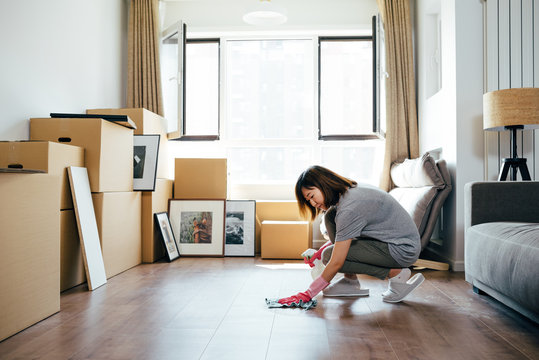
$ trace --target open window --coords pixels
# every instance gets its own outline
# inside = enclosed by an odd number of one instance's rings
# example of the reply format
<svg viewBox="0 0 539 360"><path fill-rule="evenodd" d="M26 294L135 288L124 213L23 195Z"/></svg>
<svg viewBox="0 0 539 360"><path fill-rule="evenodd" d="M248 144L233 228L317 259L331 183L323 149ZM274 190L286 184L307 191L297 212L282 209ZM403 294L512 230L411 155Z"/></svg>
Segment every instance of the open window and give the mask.
<svg viewBox="0 0 539 360"><path fill-rule="evenodd" d="M373 32L374 38L373 40L375 47L376 54L375 59L375 84L376 102L375 106L376 108L375 119L377 128L380 136L385 138L386 128L386 81L388 74L386 67L385 38L384 30L380 14L373 17Z"/></svg>
<svg viewBox="0 0 539 360"><path fill-rule="evenodd" d="M167 121L167 129L168 139L180 139L184 132L185 110L185 65L186 43L186 24L181 21L179 21L163 31L161 45L161 72L163 92L164 110L164 116Z"/></svg>

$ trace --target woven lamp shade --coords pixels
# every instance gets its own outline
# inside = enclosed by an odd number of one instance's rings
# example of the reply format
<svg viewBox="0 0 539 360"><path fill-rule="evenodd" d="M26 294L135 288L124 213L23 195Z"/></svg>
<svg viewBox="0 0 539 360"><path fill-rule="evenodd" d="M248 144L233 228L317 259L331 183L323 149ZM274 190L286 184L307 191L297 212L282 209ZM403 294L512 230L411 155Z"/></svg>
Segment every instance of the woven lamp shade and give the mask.
<svg viewBox="0 0 539 360"><path fill-rule="evenodd" d="M539 128L539 88L514 88L510 89L499 90L486 93L483 97L483 120L484 130L500 131L504 130L508 126L523 126L523 129L530 129Z"/></svg>

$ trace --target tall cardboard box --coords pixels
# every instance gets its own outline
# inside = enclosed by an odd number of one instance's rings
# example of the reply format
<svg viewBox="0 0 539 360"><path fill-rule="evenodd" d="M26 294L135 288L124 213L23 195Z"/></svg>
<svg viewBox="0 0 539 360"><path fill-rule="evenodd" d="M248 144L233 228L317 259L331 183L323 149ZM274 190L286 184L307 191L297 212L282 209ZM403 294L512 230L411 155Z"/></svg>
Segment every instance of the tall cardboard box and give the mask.
<svg viewBox="0 0 539 360"><path fill-rule="evenodd" d="M301 255L305 250L309 248L309 229L310 225L308 221L278 221L264 220L261 225L261 257L265 259L302 259Z"/></svg>
<svg viewBox="0 0 539 360"><path fill-rule="evenodd" d="M36 323L60 310L60 177L56 175L42 174L12 174L0 173L0 320L0 341Z"/></svg>
<svg viewBox="0 0 539 360"><path fill-rule="evenodd" d="M174 190L174 198L179 199L227 199L227 160L219 158L210 159L196 158L175 158L175 165Z"/></svg>
<svg viewBox="0 0 539 360"><path fill-rule="evenodd" d="M31 118L30 123L30 140L44 140L65 143L85 148L85 166L88 171L91 192L124 191L133 191L133 130L109 121L90 118Z"/></svg>
<svg viewBox="0 0 539 360"><path fill-rule="evenodd" d="M142 218L141 222L142 226L142 262L147 263L151 263L165 256L166 255L162 240L156 235L154 224L154 214L160 212L166 212L168 209L168 200L172 198L173 192L173 180L165 179L156 179L155 191L151 192L142 192Z"/></svg>
<svg viewBox="0 0 539 360"><path fill-rule="evenodd" d="M66 167L71 166L84 166L84 150L82 147L46 141L2 141L0 144L0 168L17 167L24 169L41 170L52 175L57 175L61 177L60 209L72 209L73 206Z"/></svg>
<svg viewBox="0 0 539 360"><path fill-rule="evenodd" d="M126 115L135 122L137 129L133 130L135 135L159 134L160 136L159 152L157 168L157 178L171 178L172 176L170 169L171 168L168 157L168 149L167 126L166 119L159 115L144 108L126 108L112 109L88 109L86 113L91 114L116 115Z"/></svg>
<svg viewBox="0 0 539 360"><path fill-rule="evenodd" d="M74 210L70 209L66 210L62 210L60 214L60 291L64 291L78 285L86 282L86 277L79 236Z"/></svg>
<svg viewBox="0 0 539 360"><path fill-rule="evenodd" d="M141 263L141 192L106 192L104 193L92 193L92 197L105 268L107 278L114 276Z"/></svg>

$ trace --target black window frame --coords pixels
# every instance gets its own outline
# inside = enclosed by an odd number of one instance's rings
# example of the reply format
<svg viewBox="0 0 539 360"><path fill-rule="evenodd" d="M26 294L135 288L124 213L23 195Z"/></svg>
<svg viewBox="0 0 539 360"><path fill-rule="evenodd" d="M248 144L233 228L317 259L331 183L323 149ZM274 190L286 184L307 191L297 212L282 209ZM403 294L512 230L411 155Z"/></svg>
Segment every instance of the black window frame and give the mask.
<svg viewBox="0 0 539 360"><path fill-rule="evenodd" d="M324 36L318 37L318 121L318 140L327 141L350 140L364 140L379 139L383 138L377 114L377 71L376 67L377 61L376 47L377 49L376 38L376 34L374 30L372 36ZM321 78L321 43L324 41L372 41L372 92L373 96L372 113L372 118L373 134L348 134L322 135L321 130L321 85L322 87ZM375 21L373 17L373 27L374 29Z"/></svg>

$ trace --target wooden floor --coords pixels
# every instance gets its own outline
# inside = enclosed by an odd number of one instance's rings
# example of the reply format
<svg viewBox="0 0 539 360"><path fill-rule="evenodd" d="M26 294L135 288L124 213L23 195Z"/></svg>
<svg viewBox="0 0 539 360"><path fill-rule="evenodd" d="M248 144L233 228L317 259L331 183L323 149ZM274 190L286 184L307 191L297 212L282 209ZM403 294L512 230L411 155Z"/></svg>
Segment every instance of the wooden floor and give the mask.
<svg viewBox="0 0 539 360"><path fill-rule="evenodd" d="M109 280L107 284L91 292L83 285L62 293L60 312L0 343L0 359L311 359L539 359L539 326L487 296L475 295L461 273L442 272L423 270L426 281L401 304L388 304L381 301L381 294L387 286L387 282L361 276L361 283L372 290L369 298L343 299L318 297L318 306L313 310L267 308L264 299L288 296L306 289L311 280L309 272L301 262L266 261L255 258L181 258L169 264L164 262L138 266Z"/></svg>

